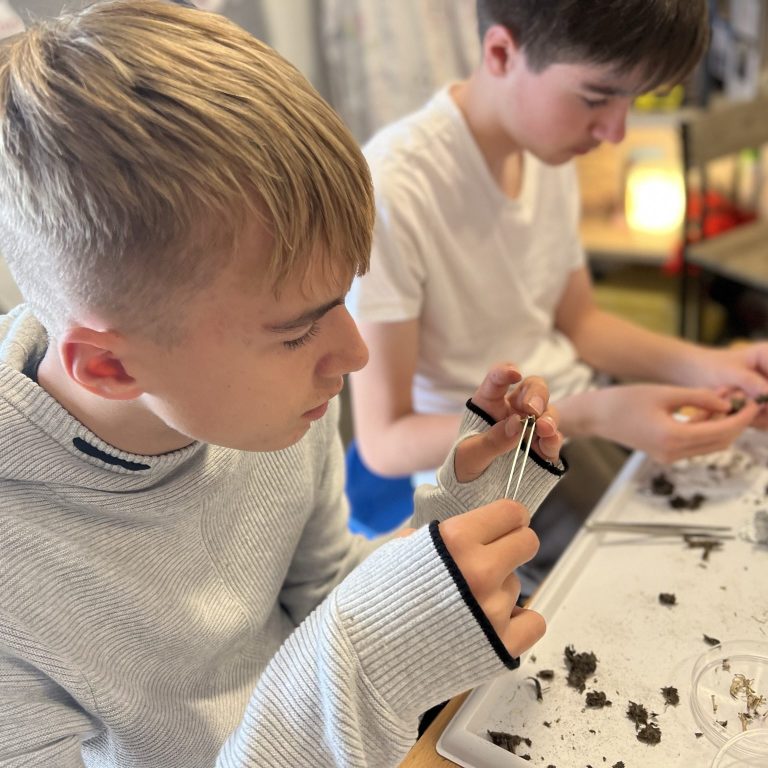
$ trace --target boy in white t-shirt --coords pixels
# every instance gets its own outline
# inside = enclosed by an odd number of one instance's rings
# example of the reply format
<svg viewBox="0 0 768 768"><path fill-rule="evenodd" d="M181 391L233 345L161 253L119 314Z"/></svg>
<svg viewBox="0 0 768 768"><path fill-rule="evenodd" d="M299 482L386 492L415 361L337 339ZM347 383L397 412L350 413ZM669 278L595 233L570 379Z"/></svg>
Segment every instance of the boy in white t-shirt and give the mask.
<svg viewBox="0 0 768 768"><path fill-rule="evenodd" d="M748 425L765 421L765 413L752 401L736 415L726 415L731 404L722 389L738 389L753 397L768 390L768 343L731 350L709 349L648 331L597 308L578 234L579 198L572 158L605 143L623 140L627 113L636 94L685 78L704 52L709 37L706 0L628 0L580 4L567 0L477 0L483 59L468 79L445 87L423 109L380 131L364 148L374 179L377 213L370 273L356 281L349 303L371 352L370 366L352 376L353 409L361 456L374 471L384 475L412 474L438 467L448 450L459 419L463 393L495 359L513 359L525 373L545 376L561 414L563 433L572 438L597 436L667 461L724 448ZM580 490L593 483L575 466L580 458L595 467L583 448L572 449L570 483ZM695 406L708 416L690 424L673 418L681 406ZM638 383L595 388L595 372ZM546 514L540 511L536 522L544 526Z"/></svg>

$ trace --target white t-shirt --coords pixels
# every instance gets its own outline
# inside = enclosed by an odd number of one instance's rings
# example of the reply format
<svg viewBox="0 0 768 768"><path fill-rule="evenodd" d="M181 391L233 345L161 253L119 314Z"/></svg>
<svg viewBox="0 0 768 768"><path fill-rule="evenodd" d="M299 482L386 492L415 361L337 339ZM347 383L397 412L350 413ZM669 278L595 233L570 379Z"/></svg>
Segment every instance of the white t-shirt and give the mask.
<svg viewBox="0 0 768 768"><path fill-rule="evenodd" d="M505 196L492 177L462 115L446 89L439 91L424 108L382 130L364 147L374 180L377 213L370 273L355 281L347 303L357 320L394 323L419 317L419 352L413 390L414 410L420 413L458 412L494 362L511 361L525 374L545 377L554 399L588 388L594 372L578 359L572 343L553 326L556 308L571 273L585 263L578 232L579 196L574 166L548 167L529 154L524 155L523 187L516 201Z"/></svg>

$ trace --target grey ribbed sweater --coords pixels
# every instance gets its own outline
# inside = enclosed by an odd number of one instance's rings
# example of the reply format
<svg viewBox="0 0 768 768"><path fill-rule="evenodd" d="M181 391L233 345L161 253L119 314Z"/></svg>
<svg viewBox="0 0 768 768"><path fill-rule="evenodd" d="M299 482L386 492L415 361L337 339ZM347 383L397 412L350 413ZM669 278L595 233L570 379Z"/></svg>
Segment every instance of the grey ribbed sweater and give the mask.
<svg viewBox="0 0 768 768"><path fill-rule="evenodd" d="M25 308L0 318L0 767L199 768L246 766L394 766L412 745L419 713L436 703L480 683L512 663L462 587L434 525L378 547L348 533L343 492L343 457L332 408L297 445L275 453L248 453L201 444L159 457L136 456L114 449L87 430L26 374L46 349L45 332ZM509 464L505 456L473 484L457 484L449 461L441 473L441 488L420 491L414 525L443 518L501 496ZM535 507L555 483L559 471L531 462L523 500ZM483 420L467 412L464 433L485 429Z"/></svg>

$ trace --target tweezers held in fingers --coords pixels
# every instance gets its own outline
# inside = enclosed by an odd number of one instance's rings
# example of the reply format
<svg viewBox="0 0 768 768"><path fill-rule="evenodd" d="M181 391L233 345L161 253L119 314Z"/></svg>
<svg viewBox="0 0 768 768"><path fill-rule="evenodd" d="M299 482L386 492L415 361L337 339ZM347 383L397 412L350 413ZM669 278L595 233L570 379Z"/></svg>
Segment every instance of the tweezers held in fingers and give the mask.
<svg viewBox="0 0 768 768"><path fill-rule="evenodd" d="M509 498L516 500L525 469L526 464L535 431L536 416L529 415L522 419L522 427L519 440L516 447L512 465L504 494L504 498ZM509 491L514 479L517 465L521 455L523 455L512 496L510 498ZM527 441L523 450L524 441L526 441L527 434Z"/></svg>

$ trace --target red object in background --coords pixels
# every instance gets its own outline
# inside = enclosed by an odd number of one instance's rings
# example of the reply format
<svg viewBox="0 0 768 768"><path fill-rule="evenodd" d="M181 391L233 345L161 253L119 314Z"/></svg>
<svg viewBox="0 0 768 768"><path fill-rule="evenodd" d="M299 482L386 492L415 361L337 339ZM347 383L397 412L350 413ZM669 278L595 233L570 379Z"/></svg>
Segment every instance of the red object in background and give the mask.
<svg viewBox="0 0 768 768"><path fill-rule="evenodd" d="M696 192L691 193L688 198L686 214L686 226L688 230L689 242L694 242L715 236L742 224L756 220L756 211L743 209L735 205L723 195L714 191L708 191L705 197L705 213L702 225L702 232L694 232L690 231L701 221L702 205L702 197L700 193ZM664 271L669 274L677 274L681 271L683 243L681 243L663 267Z"/></svg>

